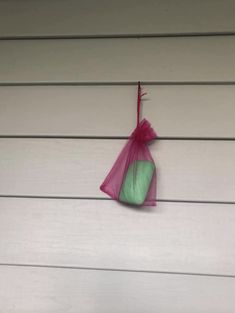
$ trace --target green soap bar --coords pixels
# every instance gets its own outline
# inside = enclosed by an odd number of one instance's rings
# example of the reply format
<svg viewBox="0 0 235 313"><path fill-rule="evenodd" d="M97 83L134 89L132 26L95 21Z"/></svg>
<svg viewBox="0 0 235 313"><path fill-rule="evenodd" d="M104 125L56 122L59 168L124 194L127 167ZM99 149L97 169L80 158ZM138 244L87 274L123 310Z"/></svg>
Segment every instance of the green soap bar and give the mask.
<svg viewBox="0 0 235 313"><path fill-rule="evenodd" d="M144 202L148 192L151 182L155 168L154 162L142 160L138 160L129 165L125 178L122 184L121 191L119 197L120 201L136 205L142 205Z"/></svg>

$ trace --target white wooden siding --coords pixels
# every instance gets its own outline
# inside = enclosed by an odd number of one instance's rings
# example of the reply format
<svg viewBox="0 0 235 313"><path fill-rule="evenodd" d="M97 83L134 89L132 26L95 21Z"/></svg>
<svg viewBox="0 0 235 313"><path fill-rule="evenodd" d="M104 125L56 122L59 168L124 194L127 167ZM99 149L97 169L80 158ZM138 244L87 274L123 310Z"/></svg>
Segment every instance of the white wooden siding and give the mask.
<svg viewBox="0 0 235 313"><path fill-rule="evenodd" d="M230 313L234 311L234 296L235 280L230 278L221 278L211 277L139 273L91 271L41 268L5 267L4 270L0 267L0 296L5 313L17 312L22 313L29 312L70 313L85 312L83 313L98 312L107 313L111 312L118 313L139 313L146 312L153 313L157 312L168 313L180 313L184 312L199 313L206 313L210 312L217 313Z"/></svg>
<svg viewBox="0 0 235 313"><path fill-rule="evenodd" d="M0 135L59 136L127 136L131 133L136 122L136 86L130 86L33 86L27 87L17 86L15 87L0 87ZM152 126L156 129L158 136L189 137L198 137L235 138L235 129L234 125L235 113L235 86L212 86L152 86L148 85L142 87L149 93L143 98L142 115L151 121ZM101 118L104 114L109 118Z"/></svg>
<svg viewBox="0 0 235 313"><path fill-rule="evenodd" d="M1 209L0 214L1 226L0 259L2 263L67 266L109 269L153 271L160 271L167 272L222 275L235 275L235 266L234 262L235 254L235 205L190 203L159 203L157 209L150 209L134 210L108 200L77 200L0 198Z"/></svg>
<svg viewBox="0 0 235 313"><path fill-rule="evenodd" d="M212 37L151 38L144 38L86 39L74 40L70 39L62 40L32 40L0 41L1 58L0 63L1 68L0 75L0 82L52 82L56 81L95 82L135 81L139 80L146 81L230 81L235 81L235 65L234 61L235 47L234 37L228 36Z"/></svg>
<svg viewBox="0 0 235 313"><path fill-rule="evenodd" d="M108 0L88 0L84 1L68 0L64 1L58 0L49 1L25 0L16 1L18 0L4 1L0 1L0 36L4 36L69 35L91 36L95 35L142 34L187 33L228 32L234 31L235 26L234 15L235 4L233 0L208 0L204 1L200 0L196 1L192 0L179 0L175 1L169 0L127 0L112 1Z"/></svg>
<svg viewBox="0 0 235 313"><path fill-rule="evenodd" d="M61 139L5 139L0 139L1 158L0 163L0 176L5 178L0 181L0 195L32 195L86 197L107 197L98 189L125 143L125 140L90 140L79 139L75 140ZM180 140L173 141L167 140L165 141L155 141L151 146L151 151L157 165L158 185L158 198L165 200L189 200L235 202L235 169L234 164L235 146L233 141L213 141L209 142L205 141Z"/></svg>
<svg viewBox="0 0 235 313"><path fill-rule="evenodd" d="M41 1L0 1L0 313L103 313L107 312L126 313L234 313L235 309L235 227L235 123L235 39L234 1L190 0L168 1L123 1L89 0L85 2L69 0ZM136 81L142 80L148 95L144 97L142 114L149 119L160 137L150 147L158 169L158 196L160 200L156 208L133 209L112 201L99 191L99 187L126 140L116 137L127 137L136 125Z"/></svg>

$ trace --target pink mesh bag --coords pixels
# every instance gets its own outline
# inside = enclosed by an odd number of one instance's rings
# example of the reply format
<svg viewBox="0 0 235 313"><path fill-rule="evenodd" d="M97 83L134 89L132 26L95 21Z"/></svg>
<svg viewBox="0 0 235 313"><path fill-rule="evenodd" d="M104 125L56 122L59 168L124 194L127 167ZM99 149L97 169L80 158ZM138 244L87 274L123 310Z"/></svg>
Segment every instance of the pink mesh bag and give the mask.
<svg viewBox="0 0 235 313"><path fill-rule="evenodd" d="M148 148L148 144L157 137L155 132L148 121L144 119L140 121L140 105L142 96L146 94L141 92L140 82L138 82L137 113L137 126L130 136L127 142L101 186L99 188L113 199L126 204L137 206L156 206L156 166Z"/></svg>

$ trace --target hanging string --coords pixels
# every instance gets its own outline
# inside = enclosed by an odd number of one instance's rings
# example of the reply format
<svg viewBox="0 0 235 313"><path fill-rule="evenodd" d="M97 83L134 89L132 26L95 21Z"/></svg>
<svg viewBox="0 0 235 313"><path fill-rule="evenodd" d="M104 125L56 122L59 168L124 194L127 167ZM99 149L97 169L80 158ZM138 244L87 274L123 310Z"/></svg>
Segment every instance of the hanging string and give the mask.
<svg viewBox="0 0 235 313"><path fill-rule="evenodd" d="M138 86L137 101L137 126L139 125L140 121L140 112L141 98L148 93L144 92L146 93L141 93L141 85L139 80L138 82Z"/></svg>

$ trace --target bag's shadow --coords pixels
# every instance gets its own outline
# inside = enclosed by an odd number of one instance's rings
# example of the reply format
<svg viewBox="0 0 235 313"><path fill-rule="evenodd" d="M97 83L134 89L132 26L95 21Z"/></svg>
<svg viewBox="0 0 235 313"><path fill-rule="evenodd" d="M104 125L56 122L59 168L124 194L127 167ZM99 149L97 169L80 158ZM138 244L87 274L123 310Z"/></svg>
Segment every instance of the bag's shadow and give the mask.
<svg viewBox="0 0 235 313"><path fill-rule="evenodd" d="M128 204L126 203L118 202L120 206L124 208L125 209L131 210L139 213L156 213L158 211L158 207L157 205L155 206L140 206Z"/></svg>

